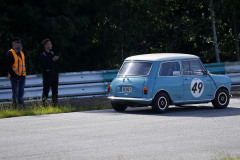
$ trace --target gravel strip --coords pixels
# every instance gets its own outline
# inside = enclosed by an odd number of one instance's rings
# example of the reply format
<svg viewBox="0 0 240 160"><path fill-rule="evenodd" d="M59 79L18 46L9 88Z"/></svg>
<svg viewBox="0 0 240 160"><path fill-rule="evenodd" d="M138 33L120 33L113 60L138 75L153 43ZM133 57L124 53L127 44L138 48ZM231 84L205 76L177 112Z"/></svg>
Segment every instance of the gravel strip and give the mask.
<svg viewBox="0 0 240 160"><path fill-rule="evenodd" d="M111 106L111 101L106 97L108 96L92 96L94 97L82 98L72 98L60 99L59 101L60 105L71 105L73 107L85 107L102 106ZM235 87L231 89L232 98L240 98L240 87ZM32 106L33 104L40 103L38 102L29 102L31 103L26 103L27 106ZM9 103L8 105L10 105Z"/></svg>
<svg viewBox="0 0 240 160"><path fill-rule="evenodd" d="M108 96L97 96L99 97L83 98L73 98L60 100L60 103L66 103L66 102L72 106L76 107L80 106L84 107L95 106L109 106L111 105L111 101L106 97ZM232 88L231 93L232 94L232 98L240 98L240 87L234 87L236 88Z"/></svg>
<svg viewBox="0 0 240 160"><path fill-rule="evenodd" d="M74 107L82 107L99 106L111 106L111 101L106 97L108 96L95 96L97 97L83 98L70 98L59 100L59 103L62 104L69 104Z"/></svg>
<svg viewBox="0 0 240 160"><path fill-rule="evenodd" d="M239 98L240 96L240 87L235 87L231 89L231 93L233 97L231 98Z"/></svg>

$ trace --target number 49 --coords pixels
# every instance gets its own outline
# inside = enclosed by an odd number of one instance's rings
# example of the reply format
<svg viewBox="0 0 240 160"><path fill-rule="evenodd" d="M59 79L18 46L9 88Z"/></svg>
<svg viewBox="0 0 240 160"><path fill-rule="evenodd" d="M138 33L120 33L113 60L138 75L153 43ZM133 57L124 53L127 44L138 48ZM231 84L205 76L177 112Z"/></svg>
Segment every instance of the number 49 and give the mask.
<svg viewBox="0 0 240 160"><path fill-rule="evenodd" d="M201 93L203 87L203 83L201 82L197 83L197 82L193 85L192 89L193 93L194 93L199 90L199 93Z"/></svg>

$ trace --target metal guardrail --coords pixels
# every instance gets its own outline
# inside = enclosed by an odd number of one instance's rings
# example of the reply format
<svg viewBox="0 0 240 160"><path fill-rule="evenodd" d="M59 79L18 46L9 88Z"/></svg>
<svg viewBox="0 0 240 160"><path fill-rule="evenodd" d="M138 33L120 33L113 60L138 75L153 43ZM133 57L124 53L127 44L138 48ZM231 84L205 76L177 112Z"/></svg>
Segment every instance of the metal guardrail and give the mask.
<svg viewBox="0 0 240 160"><path fill-rule="evenodd" d="M223 63L210 63L208 64L204 64L204 67L210 72L214 74L225 74L225 64Z"/></svg>
<svg viewBox="0 0 240 160"><path fill-rule="evenodd" d="M118 70L103 70L101 71L89 71L81 72L63 73L59 74L59 97L71 97L80 96L103 95L107 93L107 85L116 77ZM232 82L232 87L240 87L240 62L231 62L229 63L220 63L204 64L207 70L214 74L226 74L231 78ZM42 75L28 75L26 78L26 83L24 99L39 99L42 94ZM0 77L0 101L11 101L12 95L11 86L10 81L8 77ZM49 97L51 97L51 93L49 93Z"/></svg>
<svg viewBox="0 0 240 160"><path fill-rule="evenodd" d="M89 71L81 72L63 73L59 74L59 97L72 97L77 96L98 95L102 95L107 93L107 86L117 74L118 70L108 70L104 71ZM37 99L41 97L42 93L42 75L28 75L26 78L25 94L24 97L26 99ZM8 77L0 77L0 101L10 101L12 97L12 93L10 81ZM51 92L50 90L49 97L51 97Z"/></svg>
<svg viewBox="0 0 240 160"><path fill-rule="evenodd" d="M240 86L240 73L233 73L229 74L225 74L231 78L232 87L235 87Z"/></svg>
<svg viewBox="0 0 240 160"><path fill-rule="evenodd" d="M240 62L227 62L223 63L218 63L204 64L204 67L208 70L213 74L225 74L231 78L232 86L232 88L237 87L239 87L240 85Z"/></svg>
<svg viewBox="0 0 240 160"><path fill-rule="evenodd" d="M240 62L226 62L225 65L225 72L226 74L233 73L240 73Z"/></svg>

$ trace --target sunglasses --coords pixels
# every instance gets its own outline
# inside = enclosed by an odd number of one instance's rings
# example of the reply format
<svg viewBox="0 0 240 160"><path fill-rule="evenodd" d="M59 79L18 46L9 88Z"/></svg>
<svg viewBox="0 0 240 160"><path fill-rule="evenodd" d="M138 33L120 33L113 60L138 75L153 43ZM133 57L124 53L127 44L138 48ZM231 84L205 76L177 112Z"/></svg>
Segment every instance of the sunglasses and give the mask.
<svg viewBox="0 0 240 160"><path fill-rule="evenodd" d="M14 43L23 43L21 41L17 41Z"/></svg>

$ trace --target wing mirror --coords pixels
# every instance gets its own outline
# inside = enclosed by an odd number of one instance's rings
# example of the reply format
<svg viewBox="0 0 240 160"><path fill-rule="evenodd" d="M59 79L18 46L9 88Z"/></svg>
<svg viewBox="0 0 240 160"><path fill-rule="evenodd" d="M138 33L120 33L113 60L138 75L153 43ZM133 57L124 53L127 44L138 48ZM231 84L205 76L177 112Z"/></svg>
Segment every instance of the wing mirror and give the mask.
<svg viewBox="0 0 240 160"><path fill-rule="evenodd" d="M204 70L203 73L205 75L209 75L211 73L207 70Z"/></svg>

